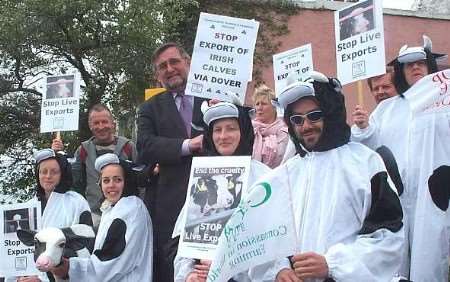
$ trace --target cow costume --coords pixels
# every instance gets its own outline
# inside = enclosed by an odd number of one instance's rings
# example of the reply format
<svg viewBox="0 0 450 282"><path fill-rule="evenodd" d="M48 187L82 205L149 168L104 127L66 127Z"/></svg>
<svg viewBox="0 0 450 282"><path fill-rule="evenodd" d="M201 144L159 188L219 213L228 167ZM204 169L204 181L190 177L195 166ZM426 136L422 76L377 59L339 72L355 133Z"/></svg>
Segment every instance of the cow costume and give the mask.
<svg viewBox="0 0 450 282"><path fill-rule="evenodd" d="M430 50L432 46L431 41L428 37L424 36L424 43L423 47L409 47L406 45L401 48L397 57L389 64L395 67L394 81L397 90L400 94L382 101L370 115L368 127L361 129L354 124L351 129L351 141L360 142L365 145L374 150L378 149L381 146L385 146L391 150L397 163L401 181L401 185L396 185L404 213L405 247L403 251L404 257L399 275L405 277L409 277L410 269L410 241L413 235L411 227L412 223L415 203L417 196L417 186L411 186L411 178L417 176L408 168L411 156L416 154L408 149L409 145L408 139L410 126L409 121L412 119L410 103L403 93L411 87L406 81L403 69L405 64L422 60L426 61L429 73L433 73L437 71L437 66L436 59L445 55L434 53Z"/></svg>
<svg viewBox="0 0 450 282"><path fill-rule="evenodd" d="M96 159L95 167L101 176L101 170L111 164L120 165L124 172L124 186L119 200L114 204L105 199L101 207L102 215L95 242L93 254L88 258L70 258L69 263L68 277L73 281L152 281L152 225L150 217L144 203L137 196L135 173L131 163L121 160L116 155L107 153Z"/></svg>
<svg viewBox="0 0 450 282"><path fill-rule="evenodd" d="M241 107L228 102L220 102L209 107L205 103L202 107L204 121L207 126L207 129L204 140L204 148L207 156L221 156L213 142L213 127L215 122L222 119L237 119L239 124L240 136L239 144L232 155L237 156L252 156L254 136L251 120L247 108ZM241 197L246 194L246 188L250 187L263 175L270 171L270 168L257 160L252 159L250 165L250 170L249 174L248 187L243 187L242 195L236 195L233 184L233 179L228 179L228 191L232 194L234 199ZM177 256L174 261L174 272L175 274L174 281L179 282L185 281L187 277L194 269L195 259L185 258ZM186 203L179 216L173 233L173 237L181 235L182 223L186 209ZM247 273L243 272L235 276L231 281L250 281L248 277ZM234 200L233 205L236 204Z"/></svg>
<svg viewBox="0 0 450 282"><path fill-rule="evenodd" d="M273 171L283 173L287 170L288 183L290 183L298 239L297 248L302 256L312 252L324 259L327 271L326 277L304 279L308 282L331 281L390 281L400 266L400 252L403 242L402 211L398 197L389 179L383 162L379 155L361 144L349 142L350 129L346 122L346 110L340 84L336 79L330 79L319 73L313 72L308 82L292 81L278 97L278 101L285 110L284 118L298 154ZM304 118L308 118L309 124L321 121L323 125L321 133L316 142L308 148L299 137L297 130L304 125ZM255 281L274 281L281 271L289 272L296 262L287 258L275 261L273 267L267 270L264 277ZM294 110L298 100L309 99L318 104L318 109L301 115ZM303 123L297 119L295 128L290 118L295 116L303 118Z"/></svg>
<svg viewBox="0 0 450 282"><path fill-rule="evenodd" d="M65 156L50 149L43 149L38 151L33 155L36 162L35 168L36 188L36 196L30 201L40 201L42 209L42 219L41 230L51 227L56 228L65 228L77 224L84 224L92 226L92 219L90 209L86 200L79 194L73 191L69 191L72 185L72 180L71 167ZM52 159L57 161L61 174L59 182L47 198L46 193L39 180L39 173L41 162ZM49 272L44 272L37 277L42 281L53 281L53 275ZM7 282L11 280L16 278L7 278Z"/></svg>

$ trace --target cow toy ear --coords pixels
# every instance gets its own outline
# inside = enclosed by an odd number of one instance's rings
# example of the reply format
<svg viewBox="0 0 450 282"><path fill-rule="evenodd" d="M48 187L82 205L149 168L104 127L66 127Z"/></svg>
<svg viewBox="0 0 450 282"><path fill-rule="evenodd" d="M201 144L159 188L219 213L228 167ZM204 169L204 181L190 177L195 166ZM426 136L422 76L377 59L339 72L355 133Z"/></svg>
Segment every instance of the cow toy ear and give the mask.
<svg viewBox="0 0 450 282"><path fill-rule="evenodd" d="M27 246L33 246L34 244L34 237L37 232L30 230L29 230L20 229L16 231L17 237L18 235L19 240Z"/></svg>

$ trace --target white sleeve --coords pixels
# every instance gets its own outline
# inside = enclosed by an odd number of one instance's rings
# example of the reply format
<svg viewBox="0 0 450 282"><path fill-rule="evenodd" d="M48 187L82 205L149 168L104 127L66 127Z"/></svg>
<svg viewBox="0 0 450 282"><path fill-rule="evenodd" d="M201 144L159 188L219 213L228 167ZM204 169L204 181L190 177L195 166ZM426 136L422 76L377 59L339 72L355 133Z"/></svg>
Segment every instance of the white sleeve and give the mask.
<svg viewBox="0 0 450 282"><path fill-rule="evenodd" d="M185 282L187 277L194 269L194 259L189 258L179 257L178 254L175 258L174 263L174 282Z"/></svg>
<svg viewBox="0 0 450 282"><path fill-rule="evenodd" d="M367 128L361 129L354 124L351 128L351 141L358 142L363 144L374 150L378 147L378 134L377 123L376 123L371 115L369 119L369 124Z"/></svg>
<svg viewBox="0 0 450 282"><path fill-rule="evenodd" d="M370 234L359 235L356 241L350 244L346 244L340 243L333 246L326 252L325 256L329 270L329 276L338 281L345 282L358 281L377 282L384 281L389 282L398 271L401 261L400 255L403 244L403 228L399 231L395 233L383 228L376 231Z"/></svg>
<svg viewBox="0 0 450 282"><path fill-rule="evenodd" d="M143 271L142 264L148 262L148 258L143 256L149 255L147 248L151 248L151 244L148 223L143 220L137 220L131 223L127 224L117 217L109 227L104 244L100 250L95 250L93 254L88 258L77 258L79 257L70 258L69 272L69 276L72 281L117 281L128 275L134 271ZM135 273L134 277L144 276L145 274ZM151 273L151 265L147 265L145 269L149 269ZM144 215L136 218L145 219Z"/></svg>

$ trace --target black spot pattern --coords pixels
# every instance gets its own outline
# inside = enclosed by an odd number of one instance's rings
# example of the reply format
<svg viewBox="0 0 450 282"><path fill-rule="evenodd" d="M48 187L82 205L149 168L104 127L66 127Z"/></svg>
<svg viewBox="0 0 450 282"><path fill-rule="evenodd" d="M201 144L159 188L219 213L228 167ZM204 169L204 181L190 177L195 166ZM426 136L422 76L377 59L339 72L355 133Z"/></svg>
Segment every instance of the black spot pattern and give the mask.
<svg viewBox="0 0 450 282"><path fill-rule="evenodd" d="M372 177L371 182L371 191L372 195L371 206L369 213L364 221L363 225L359 233L362 234L367 234L372 233L381 228L385 228L393 232L399 231L403 225L402 221L403 215L401 205L398 197L394 191L390 187L387 181L387 172L379 172Z"/></svg>
<svg viewBox="0 0 450 282"><path fill-rule="evenodd" d="M434 170L428 181L428 185L430 194L433 201L436 206L443 211L447 211L449 205L450 193L450 166L443 165Z"/></svg>
<svg viewBox="0 0 450 282"><path fill-rule="evenodd" d="M104 243L101 249L95 250L94 253L101 261L106 261L114 259L120 256L124 250L126 245L125 237L126 231L126 224L123 220L116 218L112 223L108 230Z"/></svg>

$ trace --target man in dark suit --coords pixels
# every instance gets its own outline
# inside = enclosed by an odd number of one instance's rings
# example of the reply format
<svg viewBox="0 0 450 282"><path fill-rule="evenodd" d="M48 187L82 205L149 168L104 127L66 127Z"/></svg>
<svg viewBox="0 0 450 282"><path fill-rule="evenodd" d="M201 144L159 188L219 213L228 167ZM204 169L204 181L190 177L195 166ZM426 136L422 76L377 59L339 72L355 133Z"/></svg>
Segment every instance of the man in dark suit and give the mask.
<svg viewBox="0 0 450 282"><path fill-rule="evenodd" d="M156 78L161 85L166 88L166 92L155 96L142 104L139 111L138 124L137 145L139 158L142 163L149 165L159 165L159 179L157 184L152 185L151 197L148 201L152 218L154 231L154 249L156 253L154 259L154 281L162 282L173 281L173 265L170 253L171 248L174 244L170 238L177 218L186 198L192 156L201 152L203 136L202 132L192 128L190 124L201 124L202 116L200 106L203 99L184 95L190 64L190 57L181 47L174 43L167 43L158 48L153 55L152 62Z"/></svg>

